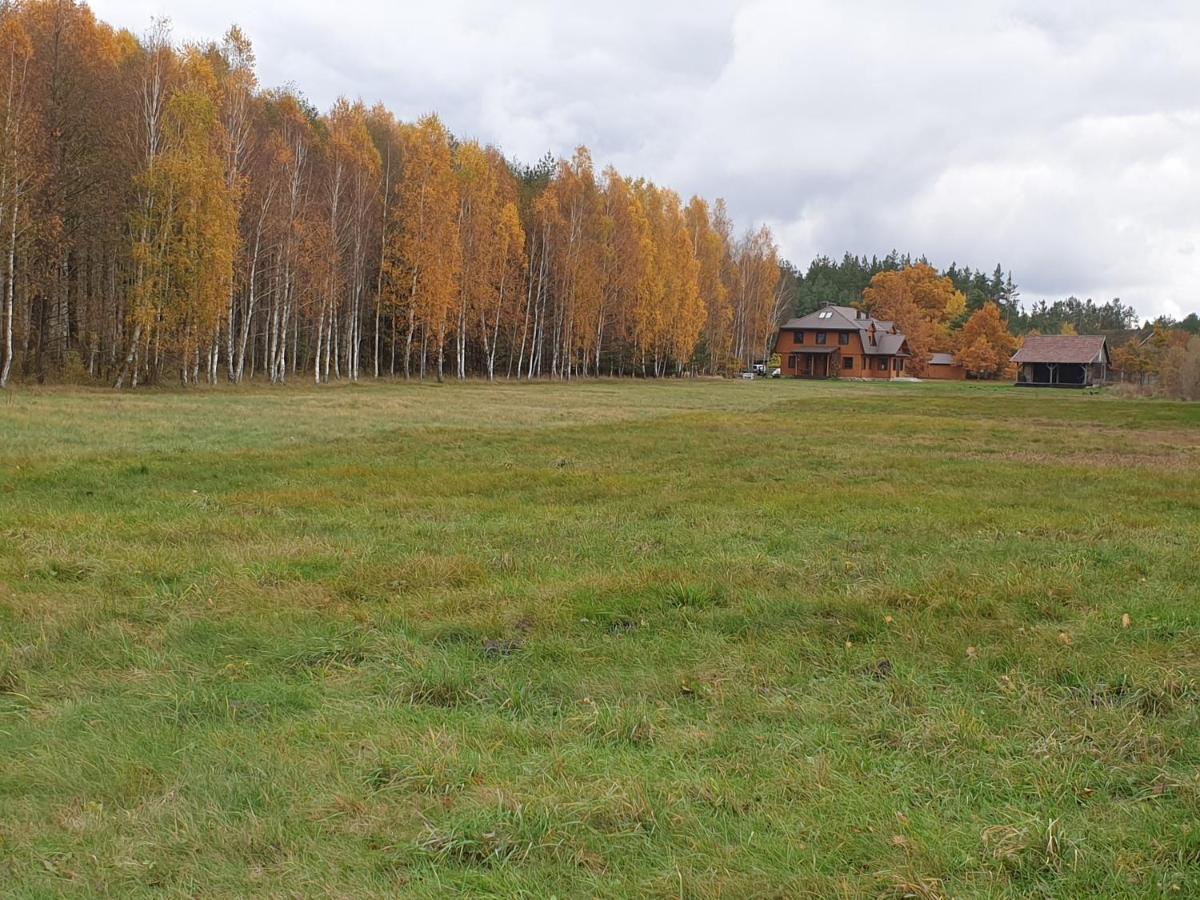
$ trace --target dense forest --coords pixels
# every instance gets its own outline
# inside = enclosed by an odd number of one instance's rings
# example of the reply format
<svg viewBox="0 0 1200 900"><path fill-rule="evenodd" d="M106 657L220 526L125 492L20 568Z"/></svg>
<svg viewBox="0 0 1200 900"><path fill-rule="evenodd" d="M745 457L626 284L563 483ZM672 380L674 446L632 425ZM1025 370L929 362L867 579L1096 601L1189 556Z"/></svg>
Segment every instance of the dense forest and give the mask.
<svg viewBox="0 0 1200 900"><path fill-rule="evenodd" d="M261 89L249 40L235 27L220 42L176 47L163 23L141 38L98 22L86 5L68 0L30 0L0 5L0 238L3 248L3 304L0 379L90 378L124 385L170 381L353 379L365 375L558 377L725 371L762 356L786 301L776 246L766 227L736 235L723 202L681 198L671 190L612 170L595 171L587 149L526 167L506 159L498 149L454 137L434 114L406 124L382 107L342 100L321 114L294 89Z"/></svg>

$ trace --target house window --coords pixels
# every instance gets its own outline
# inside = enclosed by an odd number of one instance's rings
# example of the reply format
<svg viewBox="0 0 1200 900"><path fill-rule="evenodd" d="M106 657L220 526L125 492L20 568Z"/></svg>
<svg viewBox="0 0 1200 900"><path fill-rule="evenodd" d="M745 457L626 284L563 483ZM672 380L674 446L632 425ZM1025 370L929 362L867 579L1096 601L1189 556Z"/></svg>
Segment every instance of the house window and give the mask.
<svg viewBox="0 0 1200 900"><path fill-rule="evenodd" d="M905 364L903 357L898 360L898 371L903 372Z"/></svg>
<svg viewBox="0 0 1200 900"><path fill-rule="evenodd" d="M845 357L842 361L842 367L847 370L853 370L854 366L854 357Z"/></svg>
<svg viewBox="0 0 1200 900"><path fill-rule="evenodd" d="M899 358L893 358L893 369L896 373L900 371L900 362Z"/></svg>
<svg viewBox="0 0 1200 900"><path fill-rule="evenodd" d="M864 356L862 359L862 367L864 371L869 370L870 366L868 357Z"/></svg>
<svg viewBox="0 0 1200 900"><path fill-rule="evenodd" d="M794 335L795 344L800 345L804 343L805 331L797 331Z"/></svg>
<svg viewBox="0 0 1200 900"><path fill-rule="evenodd" d="M839 332L839 344L842 346L847 346L850 341L850 332Z"/></svg>
<svg viewBox="0 0 1200 900"><path fill-rule="evenodd" d="M815 343L818 345L826 345L827 336L826 332L815 332Z"/></svg>
<svg viewBox="0 0 1200 900"><path fill-rule="evenodd" d="M878 367L879 371L884 371L885 373L888 369L888 362L887 358L882 358L879 360Z"/></svg>

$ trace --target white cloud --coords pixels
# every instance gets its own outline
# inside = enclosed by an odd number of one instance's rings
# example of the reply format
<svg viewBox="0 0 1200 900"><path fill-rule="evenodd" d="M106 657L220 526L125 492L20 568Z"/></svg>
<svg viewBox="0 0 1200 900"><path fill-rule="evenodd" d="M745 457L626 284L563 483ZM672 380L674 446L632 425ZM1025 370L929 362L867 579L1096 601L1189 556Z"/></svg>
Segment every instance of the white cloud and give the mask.
<svg viewBox="0 0 1200 900"><path fill-rule="evenodd" d="M435 108L456 132L489 141L526 160L588 143L598 163L653 178L682 192L726 197L741 225L767 220L788 256L803 267L815 253L885 253L893 248L927 254L934 262L1012 267L1027 299L1073 294L1131 302L1146 316L1200 308L1193 286L1200 282L1200 53L1200 7L1179 1L1144 5L1088 0L897 4L883 0L722 0L718 2L498 3L453 0L424 4L363 0L246 5L222 0L94 0L98 16L138 32L156 15L170 14L179 38L215 37L236 20L254 40L264 84L295 83L322 107L342 93L382 101L406 118Z"/></svg>

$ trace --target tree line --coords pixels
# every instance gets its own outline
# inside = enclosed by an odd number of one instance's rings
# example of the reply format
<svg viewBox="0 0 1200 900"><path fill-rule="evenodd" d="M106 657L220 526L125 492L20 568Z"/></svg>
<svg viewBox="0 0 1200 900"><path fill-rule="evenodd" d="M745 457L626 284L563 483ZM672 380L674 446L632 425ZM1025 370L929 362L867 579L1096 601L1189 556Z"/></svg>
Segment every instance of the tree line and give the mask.
<svg viewBox="0 0 1200 900"><path fill-rule="evenodd" d="M178 46L162 22L141 38L98 21L85 4L69 0L19 0L0 4L0 385L12 379L93 379L117 384L357 379L366 376L524 378L729 372L762 357L789 299L773 235L763 226L737 236L724 202L692 198L610 168L597 172L586 147L567 158L520 165L490 146L455 137L435 115L403 123L385 108L342 99L320 113L296 89L259 86L251 41L234 27L220 41Z"/></svg>
<svg viewBox="0 0 1200 900"><path fill-rule="evenodd" d="M1080 333L1112 333L1133 329L1138 323L1137 311L1117 298L1100 304L1090 298L1082 300L1074 296L1051 302L1044 300L1025 305L1011 271L999 264L990 272L953 263L939 273L964 297L959 324L989 303L995 303L1013 334L1057 334L1069 327ZM885 257L845 254L839 262L825 255L815 258L804 273L791 273L796 310L801 316L828 302L844 305L858 304L875 277L883 273L896 272L920 266L933 267L926 257L893 251ZM1200 324L1193 313L1180 323L1164 322L1169 327L1178 327L1195 332Z"/></svg>

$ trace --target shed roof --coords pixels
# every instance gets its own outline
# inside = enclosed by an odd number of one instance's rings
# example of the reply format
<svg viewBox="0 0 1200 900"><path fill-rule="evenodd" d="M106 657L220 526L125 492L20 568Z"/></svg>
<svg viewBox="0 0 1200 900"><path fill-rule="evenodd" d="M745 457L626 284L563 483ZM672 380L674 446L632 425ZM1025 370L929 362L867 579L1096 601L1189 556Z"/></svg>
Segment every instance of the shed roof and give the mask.
<svg viewBox="0 0 1200 900"><path fill-rule="evenodd" d="M1019 363L1049 363L1086 364L1102 361L1108 361L1108 351L1106 339L1103 335L1034 335L1026 338L1023 347L1013 356L1013 361Z"/></svg>
<svg viewBox="0 0 1200 900"><path fill-rule="evenodd" d="M955 359L953 354L949 353L932 353L929 360L930 365L952 366L955 365Z"/></svg>

